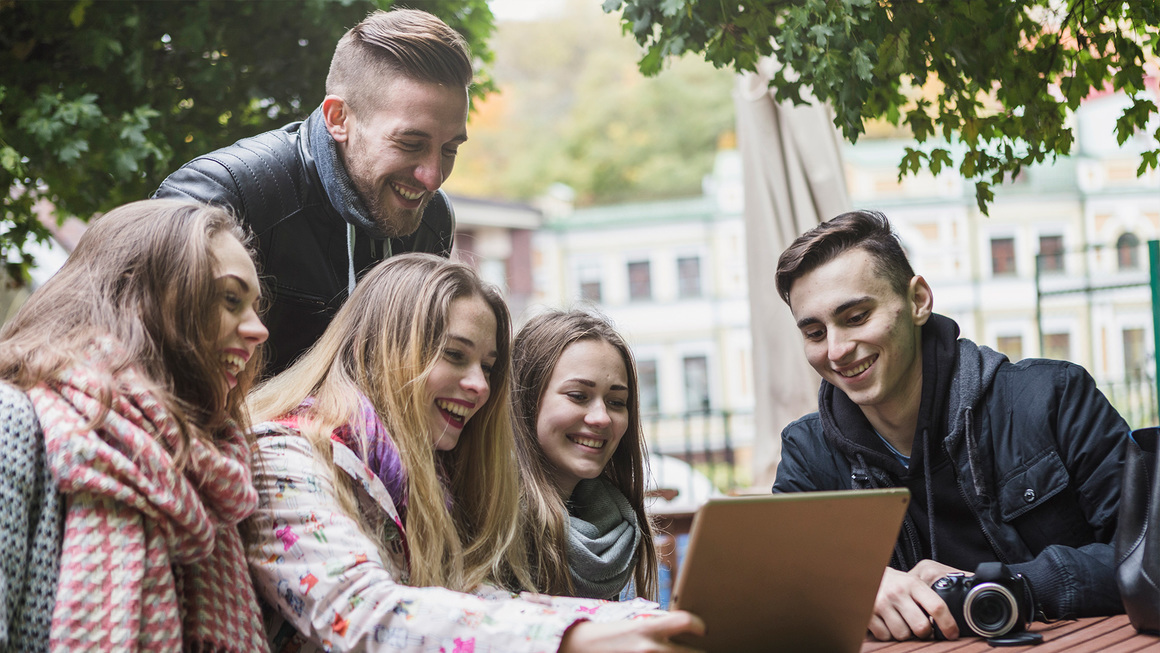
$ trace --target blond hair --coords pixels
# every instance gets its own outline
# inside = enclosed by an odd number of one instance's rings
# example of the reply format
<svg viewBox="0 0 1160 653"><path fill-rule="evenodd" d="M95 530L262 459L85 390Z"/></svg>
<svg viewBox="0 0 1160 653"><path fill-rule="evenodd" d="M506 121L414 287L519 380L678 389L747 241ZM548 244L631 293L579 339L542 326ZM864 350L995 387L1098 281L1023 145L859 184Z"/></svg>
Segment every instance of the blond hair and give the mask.
<svg viewBox="0 0 1160 653"><path fill-rule="evenodd" d="M275 419L298 409L306 397L313 397L313 404L301 414L302 435L311 441L318 458L330 467L344 511L374 538L375 525L358 508L353 481L335 467L329 437L336 428L348 424L365 458L368 447L366 433L360 432L360 396L365 396L385 425L407 472L406 537L410 553L409 584L420 586L436 585L467 592L486 580L519 589L529 584L522 543L518 535L518 490L509 404L510 316L497 289L481 281L471 268L433 255L403 254L384 261L365 275L318 342L286 371L260 385L248 398L255 421ZM481 297L495 314L497 354L490 376L490 397L465 426L457 446L451 451L437 452L432 445L427 418L432 398L426 395L425 382L439 358L446 334L449 307L453 300L471 297ZM452 502L447 506L442 478L446 479Z"/></svg>

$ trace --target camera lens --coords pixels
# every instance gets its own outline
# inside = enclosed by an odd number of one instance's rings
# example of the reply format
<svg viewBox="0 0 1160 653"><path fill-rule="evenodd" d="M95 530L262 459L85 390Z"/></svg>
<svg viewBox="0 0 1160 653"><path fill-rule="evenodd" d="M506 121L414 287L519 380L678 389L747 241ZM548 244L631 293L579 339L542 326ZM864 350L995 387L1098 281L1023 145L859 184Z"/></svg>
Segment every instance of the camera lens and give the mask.
<svg viewBox="0 0 1160 653"><path fill-rule="evenodd" d="M1018 600L1007 587L994 583L987 582L977 585L968 592L963 604L964 618L969 628L982 637L998 637L1010 632L1018 622Z"/></svg>

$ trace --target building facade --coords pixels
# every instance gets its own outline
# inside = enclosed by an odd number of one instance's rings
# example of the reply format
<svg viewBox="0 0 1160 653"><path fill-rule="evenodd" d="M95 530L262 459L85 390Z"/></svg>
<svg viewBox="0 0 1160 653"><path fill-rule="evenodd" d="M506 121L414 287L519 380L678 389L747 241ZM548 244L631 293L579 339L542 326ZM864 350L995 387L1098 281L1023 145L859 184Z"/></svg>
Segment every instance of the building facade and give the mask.
<svg viewBox="0 0 1160 653"><path fill-rule="evenodd" d="M1005 353L1014 360L1030 357L1064 358L1085 366L1133 425L1156 424L1155 340L1147 241L1160 238L1160 172L1135 175L1144 150L1153 146L1145 134L1118 146L1112 126L1127 100L1112 94L1087 100L1074 119L1074 155L1028 169L998 188L987 216L977 208L973 187L953 170L898 179L897 164L911 140L862 140L842 153L852 207L880 210L890 217L917 271L931 283L937 311L957 320L964 336ZM655 448L697 460L701 446L722 447L724 433L735 458L742 461L752 440L753 378L747 287L740 159L735 150L723 150L700 198L571 210L556 203L532 239L532 299L520 321L544 307L592 306L609 316L633 346L640 371L643 409L657 422L649 436Z"/></svg>

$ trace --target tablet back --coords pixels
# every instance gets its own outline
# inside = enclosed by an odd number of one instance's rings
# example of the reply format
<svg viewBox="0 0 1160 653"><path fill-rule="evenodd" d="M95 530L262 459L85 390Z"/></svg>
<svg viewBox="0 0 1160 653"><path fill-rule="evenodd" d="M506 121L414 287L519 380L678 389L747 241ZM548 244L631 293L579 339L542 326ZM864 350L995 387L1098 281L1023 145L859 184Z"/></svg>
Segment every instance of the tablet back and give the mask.
<svg viewBox="0 0 1160 653"><path fill-rule="evenodd" d="M681 642L711 652L776 651L832 653L856 653L864 640L878 587L896 541L910 495L905 488L776 494L769 496L711 499L696 513L688 545L673 594L672 608L691 611L706 621L705 638L681 638Z"/></svg>

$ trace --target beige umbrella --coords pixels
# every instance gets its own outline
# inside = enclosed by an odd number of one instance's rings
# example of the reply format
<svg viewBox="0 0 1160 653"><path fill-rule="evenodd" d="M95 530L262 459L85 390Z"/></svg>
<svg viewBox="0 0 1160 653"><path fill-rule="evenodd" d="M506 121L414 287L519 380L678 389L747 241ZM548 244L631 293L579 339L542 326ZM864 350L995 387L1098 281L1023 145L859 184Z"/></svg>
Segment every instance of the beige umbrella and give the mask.
<svg viewBox="0 0 1160 653"><path fill-rule="evenodd" d="M771 486L780 457L782 427L816 408L818 377L804 359L800 335L790 312L773 288L778 256L801 232L850 209L840 152L840 138L828 106L818 103L798 106L776 102L767 84L778 64L767 58L758 65L758 72L739 75L734 93L738 142L743 164L750 314L755 395L754 484L765 487Z"/></svg>

